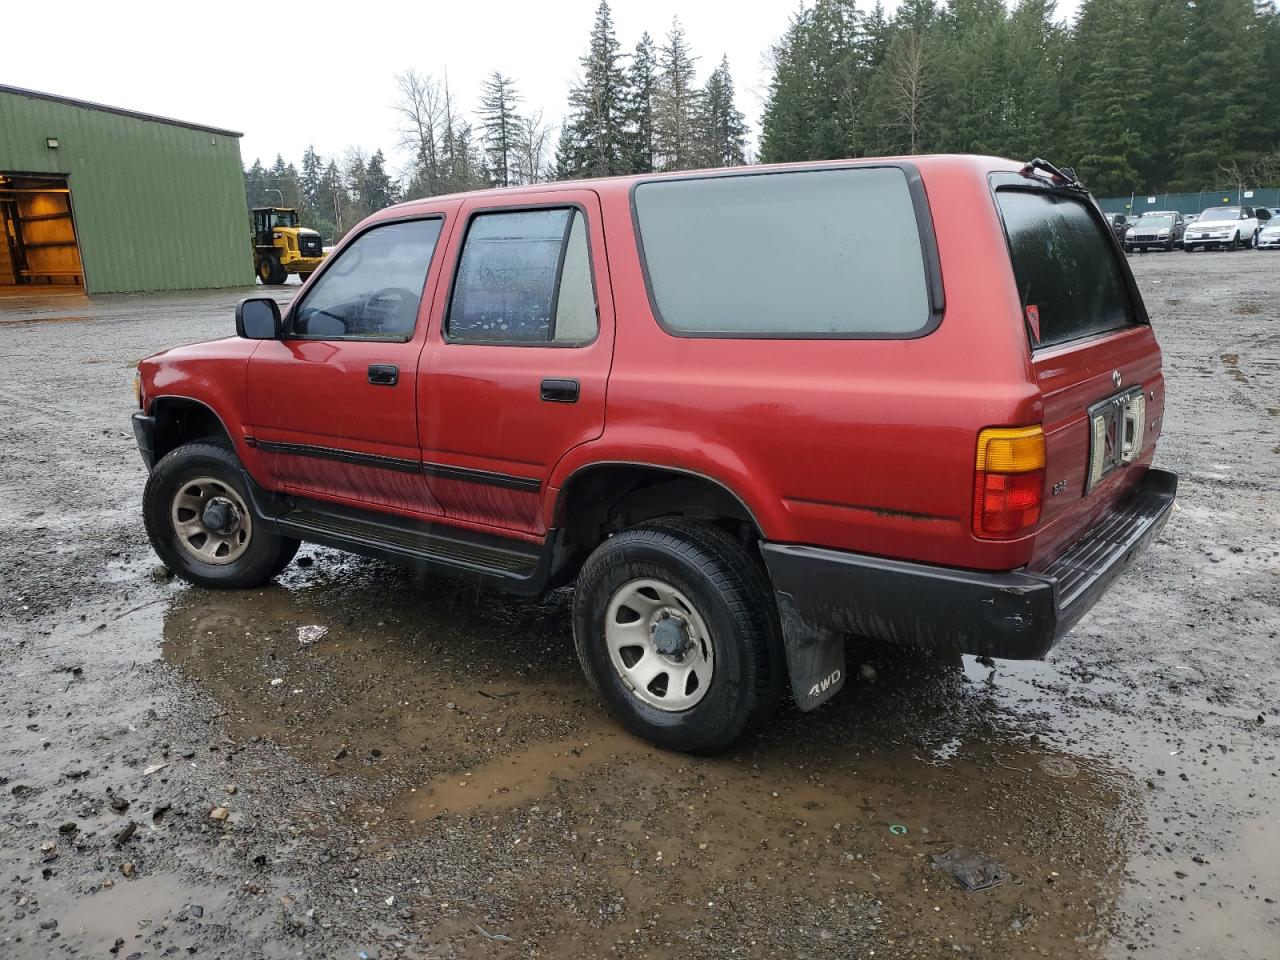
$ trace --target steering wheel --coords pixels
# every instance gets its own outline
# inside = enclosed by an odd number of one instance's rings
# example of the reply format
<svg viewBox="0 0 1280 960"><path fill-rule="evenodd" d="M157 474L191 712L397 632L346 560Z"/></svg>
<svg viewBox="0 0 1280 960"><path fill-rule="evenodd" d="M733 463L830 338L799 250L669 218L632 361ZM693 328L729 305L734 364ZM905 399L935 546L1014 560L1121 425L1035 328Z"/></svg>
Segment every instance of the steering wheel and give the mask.
<svg viewBox="0 0 1280 960"><path fill-rule="evenodd" d="M416 312L419 301L419 297L405 288L388 287L381 289L372 295L366 302L369 308L379 303L394 300L398 302L392 315L396 320L404 320L408 323L400 323L396 325L412 329L414 317L406 317L402 316L407 306ZM385 319L379 325L386 327Z"/></svg>

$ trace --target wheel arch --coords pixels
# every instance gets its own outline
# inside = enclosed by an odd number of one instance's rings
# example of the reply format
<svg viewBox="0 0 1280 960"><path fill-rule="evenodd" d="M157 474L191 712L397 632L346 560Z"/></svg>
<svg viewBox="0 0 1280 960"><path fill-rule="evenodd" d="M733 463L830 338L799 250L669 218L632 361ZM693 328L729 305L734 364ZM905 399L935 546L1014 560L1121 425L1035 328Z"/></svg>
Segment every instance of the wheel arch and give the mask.
<svg viewBox="0 0 1280 960"><path fill-rule="evenodd" d="M641 462L623 461L605 461L584 465L569 475L558 491L552 513L552 526L564 529L569 543L584 555L615 531L663 516L682 516L714 522L729 529L740 539L753 542L764 538L763 528L744 498L724 482L694 470Z"/></svg>
<svg viewBox="0 0 1280 960"><path fill-rule="evenodd" d="M148 411L155 419L153 442L154 457L156 461L183 444L204 439L225 440L228 446L235 448L235 442L222 417L210 406L202 401L188 397L167 395L153 398Z"/></svg>

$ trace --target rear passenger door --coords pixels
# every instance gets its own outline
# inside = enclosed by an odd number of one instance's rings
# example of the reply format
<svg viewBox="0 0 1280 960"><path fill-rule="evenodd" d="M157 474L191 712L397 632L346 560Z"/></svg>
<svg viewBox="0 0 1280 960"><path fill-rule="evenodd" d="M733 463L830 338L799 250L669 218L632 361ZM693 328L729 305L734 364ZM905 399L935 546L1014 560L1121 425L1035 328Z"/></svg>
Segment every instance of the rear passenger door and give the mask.
<svg viewBox="0 0 1280 960"><path fill-rule="evenodd" d="M445 256L449 272L434 311L418 392L420 442L426 480L446 519L463 526L535 539L546 532L539 505L553 467L570 448L600 436L604 424L606 387L612 356L614 322L598 196L590 190L566 190L465 203Z"/></svg>

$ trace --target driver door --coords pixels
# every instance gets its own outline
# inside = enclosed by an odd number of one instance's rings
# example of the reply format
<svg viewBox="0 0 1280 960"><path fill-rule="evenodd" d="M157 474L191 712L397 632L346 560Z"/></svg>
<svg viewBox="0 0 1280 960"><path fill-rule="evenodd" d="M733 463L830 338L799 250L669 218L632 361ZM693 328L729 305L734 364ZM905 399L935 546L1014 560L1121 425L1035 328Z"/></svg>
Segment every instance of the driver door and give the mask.
<svg viewBox="0 0 1280 960"><path fill-rule="evenodd" d="M436 251L444 246L442 235L455 202L427 213L373 224L342 246L288 309L282 340L262 342L249 361L246 388L249 423L276 490L327 501L417 516L433 516L441 513L421 474L415 391L429 308L439 272Z"/></svg>

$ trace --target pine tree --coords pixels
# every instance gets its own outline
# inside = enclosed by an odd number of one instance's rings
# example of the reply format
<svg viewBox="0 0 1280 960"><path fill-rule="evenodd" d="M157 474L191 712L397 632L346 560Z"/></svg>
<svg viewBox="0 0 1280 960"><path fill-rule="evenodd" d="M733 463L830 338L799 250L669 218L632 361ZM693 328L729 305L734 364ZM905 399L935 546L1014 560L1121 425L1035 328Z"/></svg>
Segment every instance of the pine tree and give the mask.
<svg viewBox="0 0 1280 960"><path fill-rule="evenodd" d="M630 167L627 155L626 106L628 95L626 79L620 63L619 47L608 2L602 0L597 9L587 54L581 58L582 75L570 92L570 112L557 153L557 170L565 177L606 176L627 172Z"/></svg>
<svg viewBox="0 0 1280 960"><path fill-rule="evenodd" d="M735 107L733 83L726 54L709 77L700 96L701 112L699 117L700 135L700 163L715 167L740 165L745 163L747 128L744 115Z"/></svg>
<svg viewBox="0 0 1280 960"><path fill-rule="evenodd" d="M1276 110L1265 111L1267 93L1257 81L1264 59L1274 59L1280 52L1272 48L1264 57L1261 42L1264 34L1251 0L1200 0L1187 8L1188 54L1181 72L1183 83L1178 99L1181 110L1181 147L1175 166L1175 183L1185 189L1213 188L1234 167L1246 167L1264 151L1266 142L1277 142Z"/></svg>
<svg viewBox="0 0 1280 960"><path fill-rule="evenodd" d="M313 145L309 145L305 150L302 159L299 180L300 204L303 222L310 224L321 210L319 193L322 185L322 162Z"/></svg>
<svg viewBox="0 0 1280 960"><path fill-rule="evenodd" d="M646 30L636 45L628 71L628 98L626 108L627 137L630 172L646 173L654 171L657 152L654 129L654 111L658 82L657 51L650 35Z"/></svg>
<svg viewBox="0 0 1280 960"><path fill-rule="evenodd" d="M265 190L267 173L259 158L255 158L253 164L244 172L247 207L251 210L256 207L267 206Z"/></svg>
<svg viewBox="0 0 1280 960"><path fill-rule="evenodd" d="M699 91L696 87L695 58L691 53L678 19L674 17L666 42L659 52L659 72L654 104L653 126L657 169L680 170L696 166L699 159L700 134L698 123L701 108Z"/></svg>
<svg viewBox="0 0 1280 960"><path fill-rule="evenodd" d="M359 194L361 205L370 213L380 210L397 202L395 185L385 169L385 159L382 150L378 149L369 158L360 181Z"/></svg>
<svg viewBox="0 0 1280 960"><path fill-rule="evenodd" d="M483 149L488 159L493 182L497 186L505 187L520 181L515 172L521 122L515 108L520 99L512 79L495 70L484 84L479 114L481 125Z"/></svg>
<svg viewBox="0 0 1280 960"><path fill-rule="evenodd" d="M863 18L852 0L817 0L814 6L796 13L787 31L771 51L774 71L762 121L761 159L766 162L857 156L867 149L859 134L864 125L859 117L866 103L872 79L871 61L877 39L866 32Z"/></svg>
<svg viewBox="0 0 1280 960"><path fill-rule="evenodd" d="M1142 116L1148 99L1152 69L1146 45L1146 27L1140 0L1084 0L1075 28L1073 48L1075 89L1071 101L1073 109L1068 135L1077 172L1093 191L1100 194L1130 192L1139 181L1139 169L1150 148L1143 138Z"/></svg>

